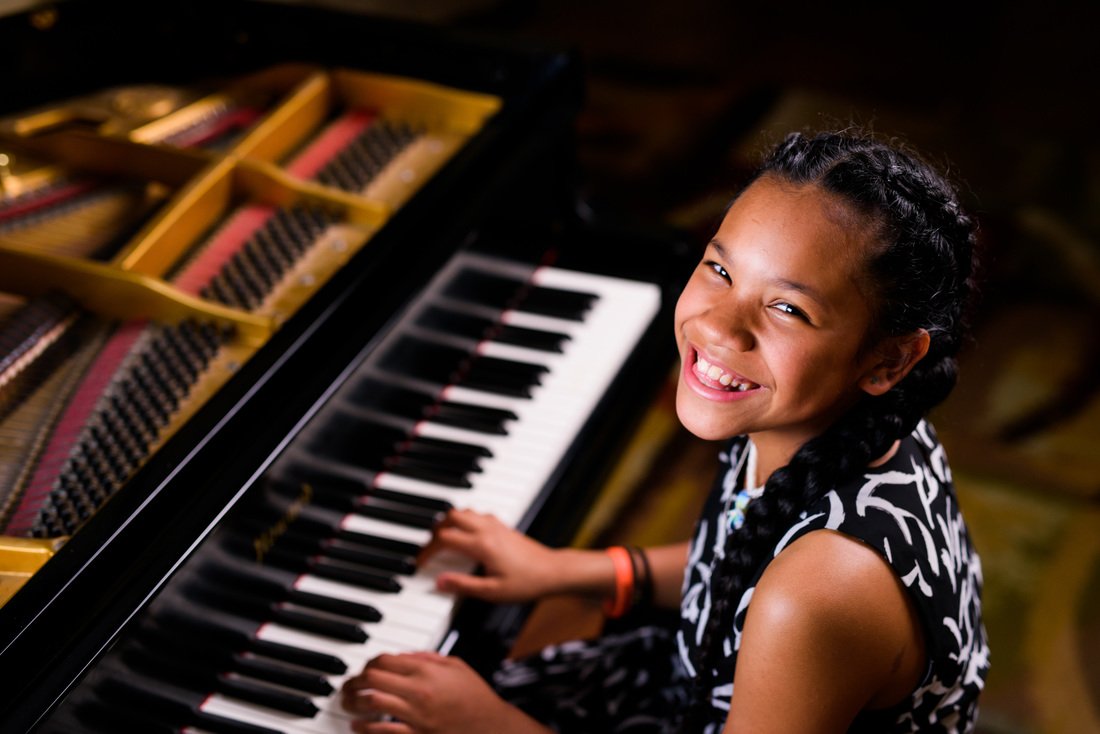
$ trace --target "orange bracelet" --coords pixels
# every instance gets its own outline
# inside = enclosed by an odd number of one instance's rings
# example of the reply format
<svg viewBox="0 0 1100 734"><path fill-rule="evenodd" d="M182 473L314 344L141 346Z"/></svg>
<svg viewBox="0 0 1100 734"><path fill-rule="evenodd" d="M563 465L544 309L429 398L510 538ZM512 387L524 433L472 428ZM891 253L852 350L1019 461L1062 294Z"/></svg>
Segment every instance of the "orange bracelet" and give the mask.
<svg viewBox="0 0 1100 734"><path fill-rule="evenodd" d="M615 592L613 598L605 600L603 607L605 614L613 619L623 616L629 607L632 600L635 581L633 566L629 552L625 547L619 546L606 548L606 552L613 562L615 577Z"/></svg>

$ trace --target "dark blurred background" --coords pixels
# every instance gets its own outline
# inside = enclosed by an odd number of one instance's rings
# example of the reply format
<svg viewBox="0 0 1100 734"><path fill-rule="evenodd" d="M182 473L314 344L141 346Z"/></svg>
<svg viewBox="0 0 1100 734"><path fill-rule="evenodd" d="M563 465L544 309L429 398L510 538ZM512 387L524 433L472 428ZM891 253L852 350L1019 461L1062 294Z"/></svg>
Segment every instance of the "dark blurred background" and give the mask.
<svg viewBox="0 0 1100 734"><path fill-rule="evenodd" d="M719 0L558 0L332 0L295 3L333 11L382 15L574 48L585 64L587 96L576 126L584 206L618 217L686 230L701 245L715 228L724 207L761 152L788 130L858 125L907 140L949 171L980 224L986 267L983 299L975 319L975 342L963 356L961 385L933 418L951 458L961 501L984 564L986 620L994 655L979 730L992 734L1100 732L1100 313L1100 116L1097 91L1098 3L883 3L843 6L827 3L738 3ZM685 534L713 467L714 447L702 444L678 429L667 390L653 404L602 504L576 542L659 542ZM32 0L0 0L0 15L36 5Z"/></svg>

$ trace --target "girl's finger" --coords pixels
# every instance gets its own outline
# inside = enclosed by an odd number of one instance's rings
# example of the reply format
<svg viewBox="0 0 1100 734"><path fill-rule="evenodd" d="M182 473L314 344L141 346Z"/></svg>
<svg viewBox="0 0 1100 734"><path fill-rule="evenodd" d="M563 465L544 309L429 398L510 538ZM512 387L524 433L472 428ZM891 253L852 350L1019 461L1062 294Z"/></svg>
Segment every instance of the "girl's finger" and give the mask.
<svg viewBox="0 0 1100 734"><path fill-rule="evenodd" d="M453 509L447 513L445 522L458 528L472 532L484 529L496 519L492 516L471 510L457 509Z"/></svg>
<svg viewBox="0 0 1100 734"><path fill-rule="evenodd" d="M457 528L443 528L436 533L434 539L440 547L459 552L471 556L475 556L481 553L481 536L466 530Z"/></svg>
<svg viewBox="0 0 1100 734"><path fill-rule="evenodd" d="M415 655L405 654L387 654L379 655L367 662L363 672L358 678L368 675L371 671L379 670L401 675L411 675L417 672L423 664Z"/></svg>
<svg viewBox="0 0 1100 734"><path fill-rule="evenodd" d="M345 698L344 706L349 711L370 721L381 721L387 716L402 722L415 721L415 712L407 700L397 695L376 689L366 688L358 691L356 700L350 702Z"/></svg>
<svg viewBox="0 0 1100 734"><path fill-rule="evenodd" d="M414 734L414 730L406 724L402 722L392 721L375 721L367 719L360 719L351 721L351 731L363 734Z"/></svg>
<svg viewBox="0 0 1100 734"><path fill-rule="evenodd" d="M373 709L374 702L365 691L374 691L397 696L405 700L409 699L415 687L409 675L396 673L378 668L373 668L365 671L361 675L356 677L357 681L354 686L345 685L342 690L342 703L345 709L354 713L370 713Z"/></svg>
<svg viewBox="0 0 1100 734"><path fill-rule="evenodd" d="M481 598L489 598L499 591L500 584L498 580L490 577L484 577L452 572L440 573L436 580L437 589L444 592L453 593L463 596L471 596Z"/></svg>

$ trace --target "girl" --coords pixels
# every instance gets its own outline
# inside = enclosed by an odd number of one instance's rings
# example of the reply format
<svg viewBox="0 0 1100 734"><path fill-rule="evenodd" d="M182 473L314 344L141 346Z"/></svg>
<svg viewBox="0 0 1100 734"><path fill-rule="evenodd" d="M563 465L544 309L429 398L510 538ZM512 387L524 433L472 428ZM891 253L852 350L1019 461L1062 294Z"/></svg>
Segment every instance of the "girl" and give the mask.
<svg viewBox="0 0 1100 734"><path fill-rule="evenodd" d="M631 599L646 597L655 607L680 607L679 622L670 630L653 627L548 649L532 660L506 663L491 688L459 660L428 653L378 657L344 687L345 706L361 715L355 730L380 733L600 731L781 732L962 732L972 730L989 658L980 605L981 569L957 505L945 454L924 414L951 391L971 286L974 229L948 183L913 155L860 134L789 135L769 156L750 184L733 202L676 306L675 331L682 363L677 392L677 416L690 431L705 440L729 439L721 470L690 543L643 550L548 549L483 515L456 510L438 529L430 552L442 547L468 555L484 566L484 576L442 574L437 585L447 591L497 601L522 601L561 591L602 594L620 614Z"/></svg>

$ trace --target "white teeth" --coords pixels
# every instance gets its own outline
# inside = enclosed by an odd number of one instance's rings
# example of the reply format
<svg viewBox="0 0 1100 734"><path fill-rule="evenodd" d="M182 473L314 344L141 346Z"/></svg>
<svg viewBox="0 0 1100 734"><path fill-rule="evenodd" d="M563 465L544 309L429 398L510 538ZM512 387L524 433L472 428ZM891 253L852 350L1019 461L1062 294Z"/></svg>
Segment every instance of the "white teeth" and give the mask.
<svg viewBox="0 0 1100 734"><path fill-rule="evenodd" d="M722 370L719 366L711 364L705 359L698 355L695 367L697 373L726 387L732 386L735 391L746 391L752 383L744 383L736 381L733 375Z"/></svg>

